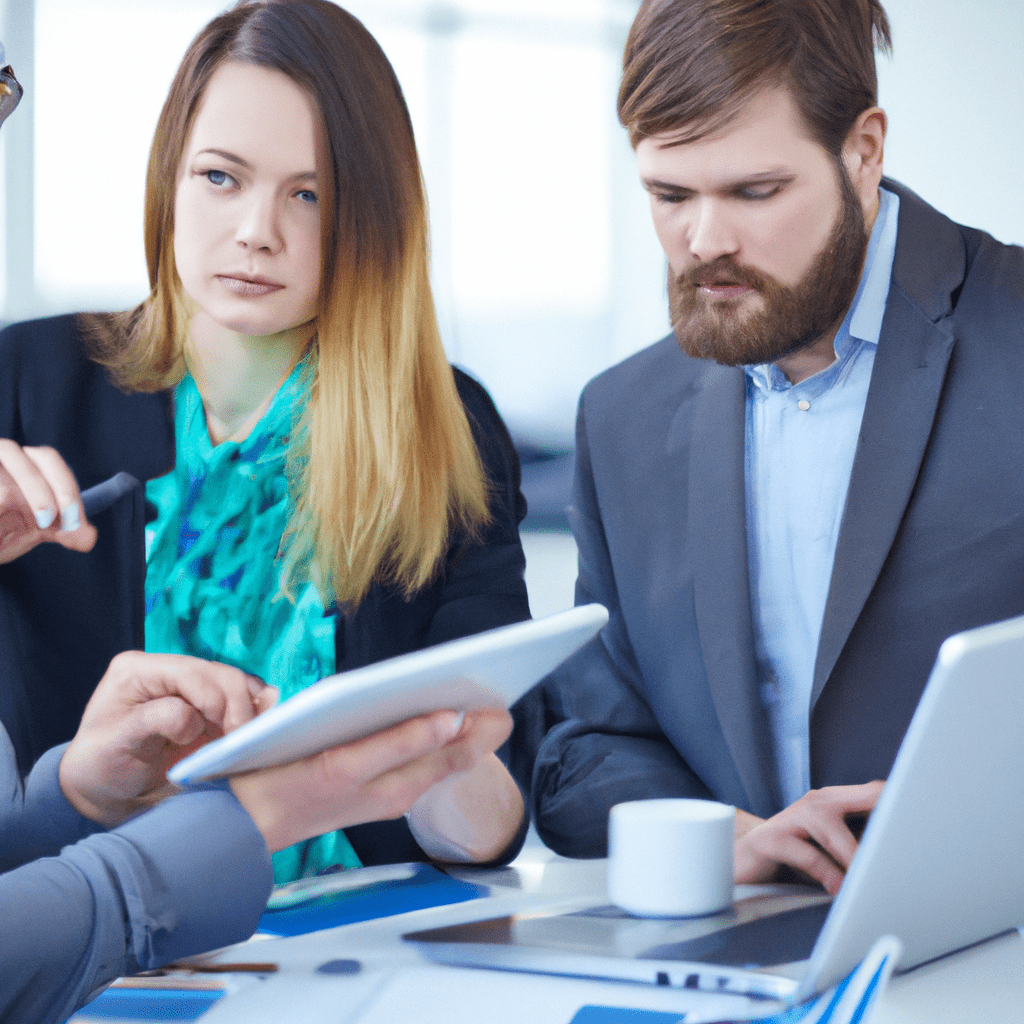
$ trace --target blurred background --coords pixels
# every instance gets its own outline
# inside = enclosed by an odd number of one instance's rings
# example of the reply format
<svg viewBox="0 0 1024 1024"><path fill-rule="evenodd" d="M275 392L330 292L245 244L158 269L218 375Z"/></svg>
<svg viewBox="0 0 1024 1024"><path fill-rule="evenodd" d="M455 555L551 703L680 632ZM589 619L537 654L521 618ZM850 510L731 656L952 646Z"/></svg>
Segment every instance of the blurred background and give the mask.
<svg viewBox="0 0 1024 1024"><path fill-rule="evenodd" d="M637 0L353 0L345 5L369 27L394 64L412 113L431 206L434 286L448 355L486 384L515 436L524 463L524 486L531 508L524 535L533 613L542 614L571 605L576 553L564 523L578 391L592 375L667 333L663 258L652 231L630 148L614 114L621 51ZM0 228L0 322L74 310L127 308L147 292L141 230L145 167L152 130L176 65L196 30L227 5L221 0L3 0L0 37L27 95L0 137ZM984 228L1004 241L1024 242L1024 193L1017 179L1024 164L1024 3L1014 0L888 0L895 56L879 61L881 102L891 118L886 169L955 219Z"/></svg>

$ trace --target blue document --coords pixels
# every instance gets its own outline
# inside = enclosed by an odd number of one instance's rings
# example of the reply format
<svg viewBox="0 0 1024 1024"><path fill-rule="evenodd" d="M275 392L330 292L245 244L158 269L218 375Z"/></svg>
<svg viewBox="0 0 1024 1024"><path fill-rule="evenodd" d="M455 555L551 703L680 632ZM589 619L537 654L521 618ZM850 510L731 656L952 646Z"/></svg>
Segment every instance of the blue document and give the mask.
<svg viewBox="0 0 1024 1024"><path fill-rule="evenodd" d="M488 895L488 887L455 880L428 864L408 864L361 869L322 876L281 887L276 891L259 923L258 932L280 936L290 936L403 913L414 910L468 901ZM290 903L279 909L273 906Z"/></svg>
<svg viewBox="0 0 1024 1024"><path fill-rule="evenodd" d="M222 990L210 990L114 988L109 988L68 1020L66 1024L85 1024L92 1021L150 1021L155 1022L178 1021L197 1021L219 999L226 993Z"/></svg>

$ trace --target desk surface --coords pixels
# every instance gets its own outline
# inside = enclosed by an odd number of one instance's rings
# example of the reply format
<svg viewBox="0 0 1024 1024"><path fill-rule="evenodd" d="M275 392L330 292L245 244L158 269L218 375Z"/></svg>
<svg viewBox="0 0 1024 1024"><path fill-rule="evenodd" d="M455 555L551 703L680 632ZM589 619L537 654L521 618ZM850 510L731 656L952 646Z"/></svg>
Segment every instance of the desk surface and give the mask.
<svg viewBox="0 0 1024 1024"><path fill-rule="evenodd" d="M258 938L210 956L214 961L273 961L280 971L258 983L245 985L214 1005L202 1018L202 1024L280 1024L284 1022L386 1024L569 1024L582 1006L593 1005L680 1012L680 993L650 986L447 967L427 963L413 945L401 941L402 932L549 904L561 898L590 895L605 898L605 862L569 861L531 846L508 868L485 871L466 870L452 873L492 888L485 901L430 909L286 939ZM1024 1019L1024 939L1016 932L892 978L871 1024L962 1024L966 1021L1007 1021ZM358 973L335 975L318 974L316 967L334 959L358 960Z"/></svg>

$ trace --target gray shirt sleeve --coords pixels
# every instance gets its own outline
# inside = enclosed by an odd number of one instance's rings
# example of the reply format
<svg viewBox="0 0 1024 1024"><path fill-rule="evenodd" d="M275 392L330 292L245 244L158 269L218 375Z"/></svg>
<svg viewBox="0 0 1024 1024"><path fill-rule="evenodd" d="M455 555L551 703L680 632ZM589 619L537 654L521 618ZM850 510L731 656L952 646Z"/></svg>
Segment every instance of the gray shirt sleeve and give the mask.
<svg viewBox="0 0 1024 1024"><path fill-rule="evenodd" d="M79 815L67 801L59 785L58 772L60 760L68 744L53 748L40 758L27 778L22 780L16 771L14 751L7 734L0 725L0 871L6 871L40 857L56 855L66 845L103 830L101 826Z"/></svg>
<svg viewBox="0 0 1024 1024"><path fill-rule="evenodd" d="M0 1019L9 1024L62 1021L114 978L195 953L243 940L254 931L272 887L270 856L259 830L228 789L211 788L178 795L111 832L90 835L59 852L0 874ZM69 828L72 841L93 826L83 822L60 795L57 773L59 757L45 756L22 787L6 734L0 728L0 846L10 864L18 855L52 842L59 827Z"/></svg>

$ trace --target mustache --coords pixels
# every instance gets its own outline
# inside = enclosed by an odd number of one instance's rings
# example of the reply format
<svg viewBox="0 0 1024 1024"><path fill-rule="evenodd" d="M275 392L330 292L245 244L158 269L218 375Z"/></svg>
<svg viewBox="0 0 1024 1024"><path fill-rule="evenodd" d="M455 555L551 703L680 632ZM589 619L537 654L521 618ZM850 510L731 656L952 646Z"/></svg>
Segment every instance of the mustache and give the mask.
<svg viewBox="0 0 1024 1024"><path fill-rule="evenodd" d="M677 288L696 288L711 284L738 284L760 291L764 291L770 288L772 283L768 277L754 269L739 263L731 256L722 256L714 260L695 264L682 271L676 276L675 283Z"/></svg>

